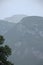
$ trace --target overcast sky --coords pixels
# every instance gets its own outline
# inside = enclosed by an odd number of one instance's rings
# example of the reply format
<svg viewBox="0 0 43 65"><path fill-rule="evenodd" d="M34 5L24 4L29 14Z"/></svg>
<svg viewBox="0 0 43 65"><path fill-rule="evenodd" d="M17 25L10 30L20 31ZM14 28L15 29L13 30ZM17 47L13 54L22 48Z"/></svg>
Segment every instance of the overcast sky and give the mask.
<svg viewBox="0 0 43 65"><path fill-rule="evenodd" d="M32 16L43 16L43 12L42 3L43 0L41 0L41 3L39 2L40 0L0 0L0 19L1 19L15 15L20 14L22 14Z"/></svg>

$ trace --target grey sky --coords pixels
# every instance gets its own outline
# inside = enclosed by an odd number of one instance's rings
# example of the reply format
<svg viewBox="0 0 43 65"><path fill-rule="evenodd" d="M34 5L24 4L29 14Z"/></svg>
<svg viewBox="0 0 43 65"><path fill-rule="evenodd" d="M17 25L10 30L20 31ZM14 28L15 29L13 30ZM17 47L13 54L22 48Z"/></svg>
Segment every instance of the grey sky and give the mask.
<svg viewBox="0 0 43 65"><path fill-rule="evenodd" d="M12 16L13 15L19 14L23 14L31 16L37 15L35 16L43 16L43 11L42 6L39 1L38 3L38 0L0 0L0 19L1 19Z"/></svg>

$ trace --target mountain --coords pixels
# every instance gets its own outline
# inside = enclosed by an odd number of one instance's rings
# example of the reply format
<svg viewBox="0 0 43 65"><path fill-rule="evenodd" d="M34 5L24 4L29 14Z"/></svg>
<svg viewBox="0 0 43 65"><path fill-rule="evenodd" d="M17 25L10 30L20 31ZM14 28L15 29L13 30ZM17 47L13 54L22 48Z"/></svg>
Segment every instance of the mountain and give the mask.
<svg viewBox="0 0 43 65"><path fill-rule="evenodd" d="M25 15L14 15L14 16L6 18L5 20L9 22L17 23L25 17L27 16Z"/></svg>
<svg viewBox="0 0 43 65"><path fill-rule="evenodd" d="M9 22L4 20L0 20L0 35L3 35L9 31L15 24Z"/></svg>
<svg viewBox="0 0 43 65"><path fill-rule="evenodd" d="M15 63L15 65L43 65L43 62L41 62L41 60L43 61L43 17L38 17L38 16L30 16L30 17L25 17L11 29L9 32L7 32L4 36L5 36L6 41L5 42L8 42L6 44L9 45L12 48L12 54L11 57L9 57L9 60L11 60L12 62ZM40 62L41 62L41 63Z"/></svg>

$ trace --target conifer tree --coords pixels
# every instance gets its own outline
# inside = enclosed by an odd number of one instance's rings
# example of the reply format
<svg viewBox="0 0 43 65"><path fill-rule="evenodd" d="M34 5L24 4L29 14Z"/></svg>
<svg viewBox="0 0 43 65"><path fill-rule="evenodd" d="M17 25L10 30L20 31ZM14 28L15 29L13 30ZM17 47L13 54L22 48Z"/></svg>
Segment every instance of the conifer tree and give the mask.
<svg viewBox="0 0 43 65"><path fill-rule="evenodd" d="M0 36L0 65L13 65L9 60L8 62L8 58L11 54L11 48L8 48L10 47L6 45L4 46L3 44L5 40L3 36L1 34Z"/></svg>

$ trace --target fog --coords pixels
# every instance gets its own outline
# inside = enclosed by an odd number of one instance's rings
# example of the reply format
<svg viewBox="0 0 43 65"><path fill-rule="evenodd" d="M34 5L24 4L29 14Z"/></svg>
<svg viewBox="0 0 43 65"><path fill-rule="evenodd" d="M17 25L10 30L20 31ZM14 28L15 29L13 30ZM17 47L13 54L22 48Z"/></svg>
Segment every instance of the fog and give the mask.
<svg viewBox="0 0 43 65"><path fill-rule="evenodd" d="M41 0L0 0L0 19L5 19L3 18L14 16L12 15L22 14L30 16L43 16L43 10L42 6L43 2L42 4L43 1Z"/></svg>

